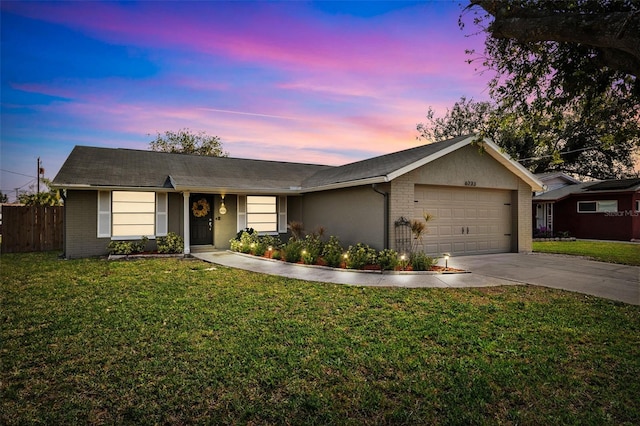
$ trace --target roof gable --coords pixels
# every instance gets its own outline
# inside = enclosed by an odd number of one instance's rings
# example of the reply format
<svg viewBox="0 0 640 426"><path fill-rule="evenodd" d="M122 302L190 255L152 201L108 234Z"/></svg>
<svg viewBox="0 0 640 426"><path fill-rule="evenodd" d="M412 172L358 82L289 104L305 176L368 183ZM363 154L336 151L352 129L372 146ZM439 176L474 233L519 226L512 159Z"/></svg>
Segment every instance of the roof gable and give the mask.
<svg viewBox="0 0 640 426"><path fill-rule="evenodd" d="M307 178L303 183L303 188L308 191L315 191L347 187L364 184L388 182L440 158L463 147L473 143L478 139L473 134L454 138L380 156L321 171ZM479 141L485 151L511 172L531 186L533 190L542 190L542 184L537 178L521 165L508 157L494 143L487 139Z"/></svg>

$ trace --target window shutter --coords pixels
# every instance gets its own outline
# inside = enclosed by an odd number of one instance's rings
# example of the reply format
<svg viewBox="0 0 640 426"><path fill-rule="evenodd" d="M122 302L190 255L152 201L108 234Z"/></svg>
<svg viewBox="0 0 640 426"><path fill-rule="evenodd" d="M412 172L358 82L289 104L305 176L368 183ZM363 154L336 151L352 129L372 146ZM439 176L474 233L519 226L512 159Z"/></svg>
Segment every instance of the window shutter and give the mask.
<svg viewBox="0 0 640 426"><path fill-rule="evenodd" d="M107 238L111 237L111 193L108 191L98 191L98 200L97 233L97 238Z"/></svg>
<svg viewBox="0 0 640 426"><path fill-rule="evenodd" d="M156 236L166 236L168 232L168 193L156 193Z"/></svg>
<svg viewBox="0 0 640 426"><path fill-rule="evenodd" d="M278 209L278 233L287 233L287 196L279 196Z"/></svg>
<svg viewBox="0 0 640 426"><path fill-rule="evenodd" d="M238 232L245 229L247 225L246 224L246 218L247 205L246 196L242 195L237 195L237 230Z"/></svg>

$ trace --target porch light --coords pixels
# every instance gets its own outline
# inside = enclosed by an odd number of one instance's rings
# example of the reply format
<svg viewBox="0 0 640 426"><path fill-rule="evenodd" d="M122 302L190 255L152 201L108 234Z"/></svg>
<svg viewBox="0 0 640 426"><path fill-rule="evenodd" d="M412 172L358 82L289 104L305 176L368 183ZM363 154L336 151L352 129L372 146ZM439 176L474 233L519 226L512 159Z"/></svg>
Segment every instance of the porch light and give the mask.
<svg viewBox="0 0 640 426"><path fill-rule="evenodd" d="M221 215L225 215L227 212L226 205L225 207L224 200L224 195L221 195L222 200L221 203L219 210L219 212Z"/></svg>

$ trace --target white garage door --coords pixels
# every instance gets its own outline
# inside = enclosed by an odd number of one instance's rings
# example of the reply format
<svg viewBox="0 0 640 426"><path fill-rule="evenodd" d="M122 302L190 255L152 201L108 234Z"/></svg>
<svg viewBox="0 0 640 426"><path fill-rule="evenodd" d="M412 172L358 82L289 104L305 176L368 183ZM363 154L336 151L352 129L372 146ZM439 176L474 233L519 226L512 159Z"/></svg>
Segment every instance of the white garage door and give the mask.
<svg viewBox="0 0 640 426"><path fill-rule="evenodd" d="M437 256L447 252L453 255L462 255L510 252L512 240L511 191L505 190L435 186L416 186L414 219L422 219L424 213L429 213L435 217L427 224L428 232L423 239L424 252Z"/></svg>

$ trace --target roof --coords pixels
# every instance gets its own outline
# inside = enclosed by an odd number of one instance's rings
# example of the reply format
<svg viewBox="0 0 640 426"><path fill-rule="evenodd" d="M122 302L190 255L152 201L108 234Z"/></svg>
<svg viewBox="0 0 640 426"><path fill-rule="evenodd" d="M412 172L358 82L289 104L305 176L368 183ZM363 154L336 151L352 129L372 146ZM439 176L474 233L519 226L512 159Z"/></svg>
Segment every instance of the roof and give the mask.
<svg viewBox="0 0 640 426"><path fill-rule="evenodd" d="M53 181L53 186L63 188L102 188L106 189L121 188L131 189L138 188L160 189L184 191L202 191L236 193L301 193L387 182L476 141L475 136L462 136L455 138L404 150L336 167L332 166L221 157L208 157L194 155L125 149L117 149L80 146L75 147ZM542 189L542 183L522 166L511 159L489 140L485 139L481 143L487 153L531 186L533 190Z"/></svg>
<svg viewBox="0 0 640 426"><path fill-rule="evenodd" d="M141 188L189 191L206 190L224 192L283 193L295 191L302 181L309 176L330 166L221 157L215 157L125 149L118 149L76 146L72 151L53 181L53 186L67 188Z"/></svg>
<svg viewBox="0 0 640 426"><path fill-rule="evenodd" d="M600 194L598 193L633 192L640 191L640 178L631 179L609 180L593 182L588 182L567 186L538 195L533 197L533 201L558 201L574 194Z"/></svg>

